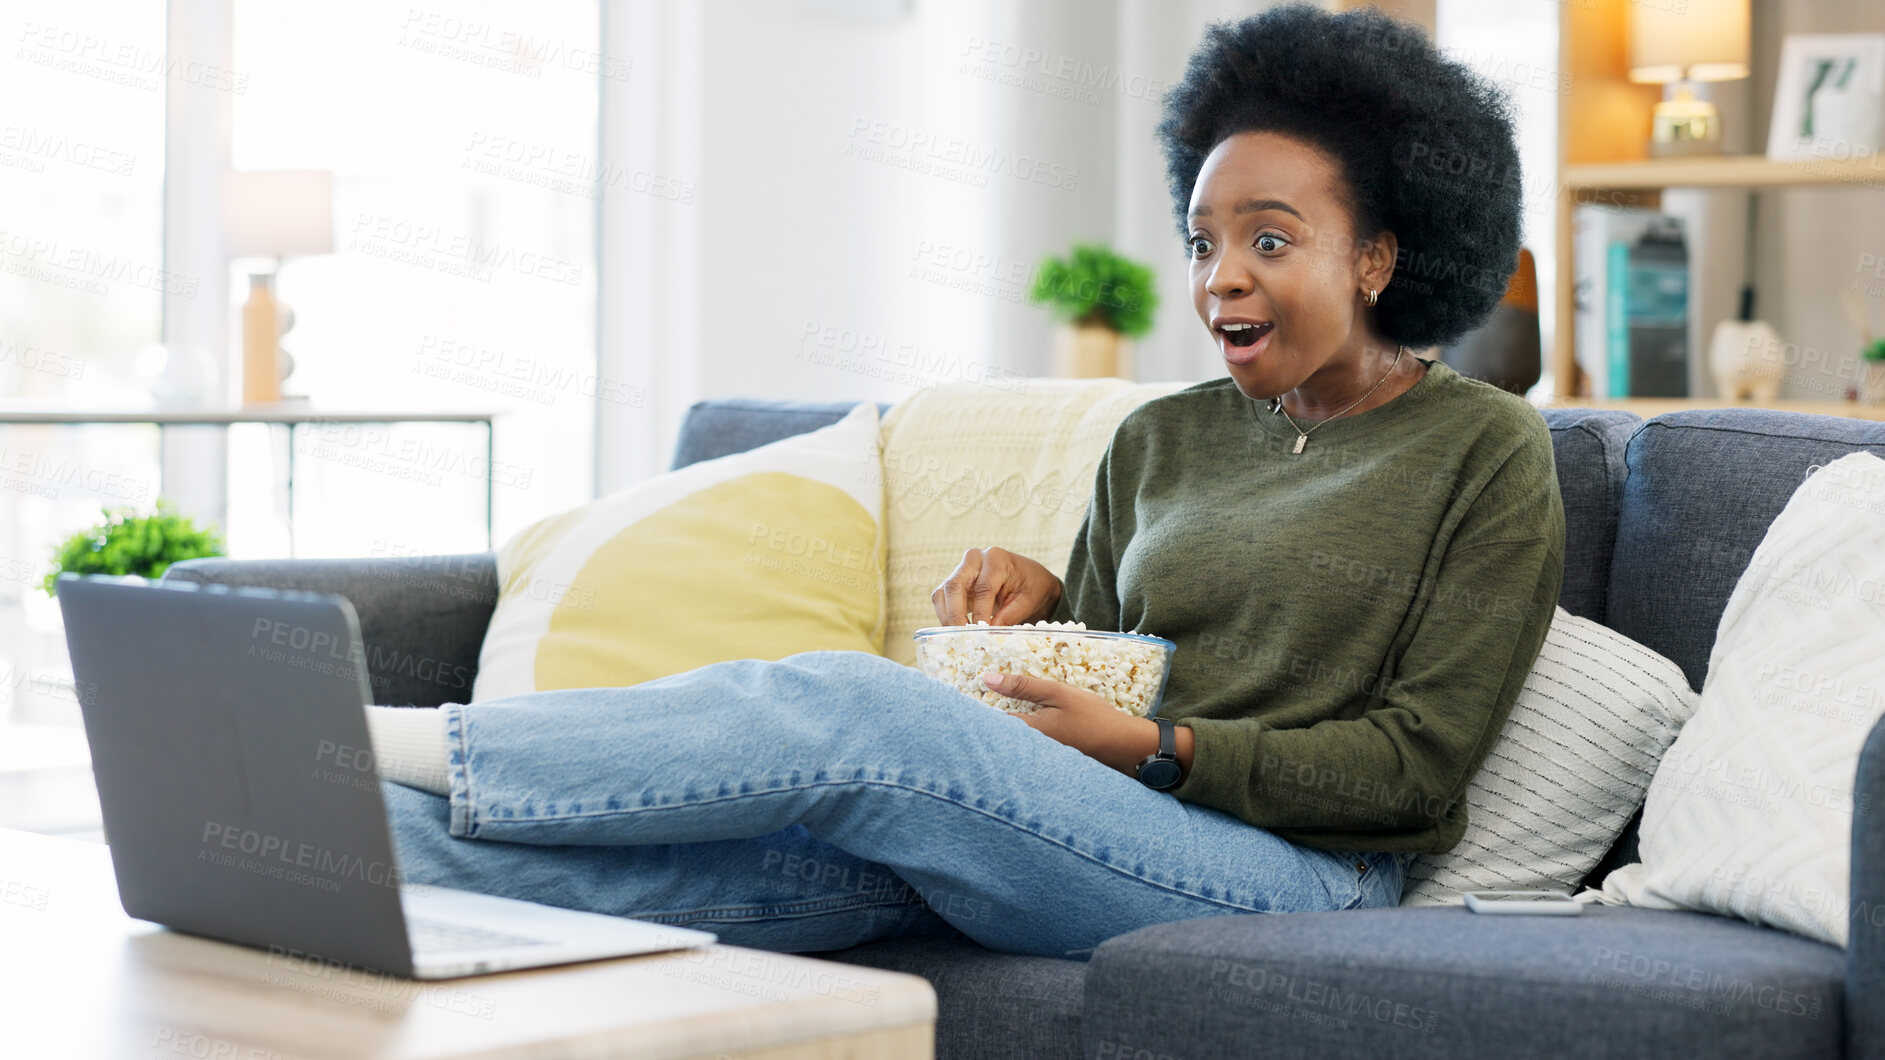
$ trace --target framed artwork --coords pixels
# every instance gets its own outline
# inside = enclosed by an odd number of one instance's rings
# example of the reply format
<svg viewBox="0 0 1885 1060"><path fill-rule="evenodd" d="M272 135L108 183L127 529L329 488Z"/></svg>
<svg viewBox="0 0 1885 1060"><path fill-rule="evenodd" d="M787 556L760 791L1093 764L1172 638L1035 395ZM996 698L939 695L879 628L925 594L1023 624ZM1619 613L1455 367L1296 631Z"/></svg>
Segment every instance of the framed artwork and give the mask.
<svg viewBox="0 0 1885 1060"><path fill-rule="evenodd" d="M1833 35L1788 35L1783 39L1767 154L1773 160L1844 159L1874 155L1880 150L1885 116L1885 34L1841 34Z"/></svg>

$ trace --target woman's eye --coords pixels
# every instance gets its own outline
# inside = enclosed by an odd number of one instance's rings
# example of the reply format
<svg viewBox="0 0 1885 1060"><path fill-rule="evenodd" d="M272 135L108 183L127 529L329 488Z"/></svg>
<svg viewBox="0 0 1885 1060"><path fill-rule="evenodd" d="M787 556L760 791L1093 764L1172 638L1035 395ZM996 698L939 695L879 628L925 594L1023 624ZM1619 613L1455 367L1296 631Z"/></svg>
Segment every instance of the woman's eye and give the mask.
<svg viewBox="0 0 1885 1060"><path fill-rule="evenodd" d="M1287 241L1274 234L1265 233L1256 238L1255 245L1262 253L1273 253L1287 245Z"/></svg>
<svg viewBox="0 0 1885 1060"><path fill-rule="evenodd" d="M1213 244L1206 237L1192 237L1188 244L1192 257L1196 259L1208 254L1213 248Z"/></svg>

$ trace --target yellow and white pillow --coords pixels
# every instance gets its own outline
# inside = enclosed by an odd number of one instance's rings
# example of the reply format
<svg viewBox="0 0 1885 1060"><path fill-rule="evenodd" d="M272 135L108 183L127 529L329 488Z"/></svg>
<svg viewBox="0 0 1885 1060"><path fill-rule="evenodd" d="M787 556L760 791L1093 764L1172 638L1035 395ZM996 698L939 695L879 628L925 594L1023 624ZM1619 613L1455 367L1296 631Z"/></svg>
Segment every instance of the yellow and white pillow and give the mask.
<svg viewBox="0 0 1885 1060"><path fill-rule="evenodd" d="M480 667L471 698L476 702L550 689L627 686L731 659L776 659L808 650L856 650L882 654L885 634L883 492L876 406L866 401L828 427L667 473L527 527L497 552L500 597L480 652Z"/></svg>

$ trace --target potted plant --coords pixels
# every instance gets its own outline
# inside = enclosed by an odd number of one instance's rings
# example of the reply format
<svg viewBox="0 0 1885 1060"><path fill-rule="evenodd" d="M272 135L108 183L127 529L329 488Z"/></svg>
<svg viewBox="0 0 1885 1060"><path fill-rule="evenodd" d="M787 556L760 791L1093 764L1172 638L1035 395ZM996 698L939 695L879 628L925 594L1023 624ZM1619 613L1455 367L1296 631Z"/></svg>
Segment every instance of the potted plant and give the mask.
<svg viewBox="0 0 1885 1060"><path fill-rule="evenodd" d="M60 573L122 575L159 578L172 563L190 559L223 555L223 544L215 530L199 528L187 517L176 512L167 502L159 501L153 514L138 516L132 508L102 509L103 521L66 539L54 552L52 568L41 586L48 596L55 596L57 578Z"/></svg>
<svg viewBox="0 0 1885 1060"><path fill-rule="evenodd" d="M1862 404L1875 405L1885 404L1885 337L1870 342L1862 352L1864 371L1861 393Z"/></svg>
<svg viewBox="0 0 1885 1060"><path fill-rule="evenodd" d="M1032 301L1046 305L1063 323L1055 337L1054 374L1068 378L1131 377L1130 344L1125 340L1143 335L1149 330L1157 299L1152 271L1148 267L1125 258L1100 245L1076 244L1067 259L1050 256L1039 267L1031 292Z"/></svg>

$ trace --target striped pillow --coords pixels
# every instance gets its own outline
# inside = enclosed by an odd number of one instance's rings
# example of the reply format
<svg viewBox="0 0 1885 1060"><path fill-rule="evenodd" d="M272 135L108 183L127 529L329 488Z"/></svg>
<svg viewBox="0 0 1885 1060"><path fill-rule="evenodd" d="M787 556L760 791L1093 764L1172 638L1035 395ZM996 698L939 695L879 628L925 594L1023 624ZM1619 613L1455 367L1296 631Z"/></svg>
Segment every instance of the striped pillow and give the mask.
<svg viewBox="0 0 1885 1060"><path fill-rule="evenodd" d="M1463 890L1542 889L1572 891L1609 850L1640 804L1660 759L1697 706L1698 698L1675 663L1625 636L1559 607L1537 660L1502 733L1465 794L1469 822L1460 843L1443 855L1421 855L1409 869L1401 905L1459 904Z"/></svg>

